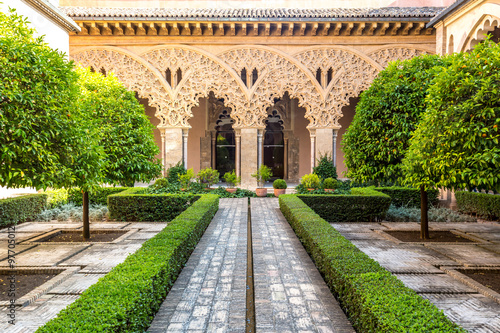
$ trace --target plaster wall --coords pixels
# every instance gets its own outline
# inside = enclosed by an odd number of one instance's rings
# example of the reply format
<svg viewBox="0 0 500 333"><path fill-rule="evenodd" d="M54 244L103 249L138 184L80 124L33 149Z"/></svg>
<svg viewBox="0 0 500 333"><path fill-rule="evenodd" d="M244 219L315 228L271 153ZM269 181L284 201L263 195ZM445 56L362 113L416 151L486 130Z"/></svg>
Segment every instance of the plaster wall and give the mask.
<svg viewBox="0 0 500 333"><path fill-rule="evenodd" d="M156 158L161 159L161 153L162 149L161 144L161 135L160 131L157 127L160 122L158 118L155 116L156 108L149 105L148 103L148 99L138 98L139 102L145 107L145 112L154 128L153 132L156 145L159 147L159 152L156 156Z"/></svg>
<svg viewBox="0 0 500 333"><path fill-rule="evenodd" d="M200 141L203 136L204 138L206 133L207 111L207 98L200 98L200 105L191 109L194 117L190 119L189 123L192 127L189 129L188 136L188 146L187 169L192 168L196 174L200 169L200 152L201 148Z"/></svg>
<svg viewBox="0 0 500 333"><path fill-rule="evenodd" d="M30 23L32 27L36 29L36 35L39 36L45 35L44 39L52 49L56 49L69 55L69 36L68 32L59 26L23 1L19 0L8 0L0 4L0 10L7 13L9 8L15 8L17 13L26 17ZM50 1L53 5L57 5L57 1L54 0Z"/></svg>
<svg viewBox="0 0 500 333"><path fill-rule="evenodd" d="M305 117L306 110L304 108L296 106L298 101L295 99L291 102L296 104L295 105L293 116L294 131L293 134L294 136L299 138L299 178L306 174L311 173L311 165L310 161L311 147L310 134L307 128L306 128L309 122Z"/></svg>

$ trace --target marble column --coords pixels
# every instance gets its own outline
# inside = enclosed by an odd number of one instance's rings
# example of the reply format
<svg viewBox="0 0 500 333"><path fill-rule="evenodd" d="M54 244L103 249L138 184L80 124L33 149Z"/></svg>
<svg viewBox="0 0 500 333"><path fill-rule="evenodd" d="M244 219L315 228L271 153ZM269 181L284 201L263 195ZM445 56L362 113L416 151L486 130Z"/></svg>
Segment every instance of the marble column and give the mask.
<svg viewBox="0 0 500 333"><path fill-rule="evenodd" d="M316 129L309 129L310 135L311 148L310 151L311 157L310 155L311 162L311 166L310 173L312 173L315 166L316 158Z"/></svg>
<svg viewBox="0 0 500 333"><path fill-rule="evenodd" d="M188 165L187 161L188 157L188 135L189 129L185 128L186 129L182 129L182 149L183 153L182 155L183 163L185 168L188 169Z"/></svg>
<svg viewBox="0 0 500 333"><path fill-rule="evenodd" d="M237 177L241 177L241 167L240 162L241 164L241 130L237 129L235 131L235 165L236 173Z"/></svg>
<svg viewBox="0 0 500 333"><path fill-rule="evenodd" d="M337 153L336 149L336 145L338 129L336 128L317 128L316 131L316 159L323 155L327 154L332 157L334 166L336 166Z"/></svg>
<svg viewBox="0 0 500 333"><path fill-rule="evenodd" d="M180 161L184 161L183 156L183 128L174 128L159 128L163 133L163 160L164 168L167 169L172 166L176 164Z"/></svg>
<svg viewBox="0 0 500 333"><path fill-rule="evenodd" d="M161 130L160 129L161 139L161 152L162 170L162 176L164 177L166 176L166 172L165 155L165 132Z"/></svg>

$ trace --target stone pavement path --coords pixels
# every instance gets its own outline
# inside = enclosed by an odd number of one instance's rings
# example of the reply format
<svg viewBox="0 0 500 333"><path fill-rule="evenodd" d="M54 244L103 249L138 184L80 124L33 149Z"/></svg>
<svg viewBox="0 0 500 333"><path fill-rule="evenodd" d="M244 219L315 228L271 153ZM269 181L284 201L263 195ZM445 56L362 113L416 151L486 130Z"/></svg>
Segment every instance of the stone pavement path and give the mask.
<svg viewBox="0 0 500 333"><path fill-rule="evenodd" d="M278 199L260 198L252 198L251 203L255 285L256 326L257 332L354 332L351 325L308 255L299 240L279 209Z"/></svg>
<svg viewBox="0 0 500 333"><path fill-rule="evenodd" d="M350 324L291 228L279 210L277 199L263 198L251 198L251 211L253 247L256 332L354 332ZM219 210L167 297L148 332L245 332L246 296L247 215L248 206L246 198L242 199L221 199Z"/></svg>

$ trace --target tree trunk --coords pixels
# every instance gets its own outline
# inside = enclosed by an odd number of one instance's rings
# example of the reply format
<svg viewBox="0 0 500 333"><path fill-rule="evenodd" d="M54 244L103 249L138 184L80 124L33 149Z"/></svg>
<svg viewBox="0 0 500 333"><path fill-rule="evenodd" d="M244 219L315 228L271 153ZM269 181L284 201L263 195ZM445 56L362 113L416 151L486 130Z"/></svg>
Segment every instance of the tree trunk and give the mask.
<svg viewBox="0 0 500 333"><path fill-rule="evenodd" d="M83 192L83 239L85 240L89 240L90 238L89 214L89 201L88 192Z"/></svg>
<svg viewBox="0 0 500 333"><path fill-rule="evenodd" d="M420 238L423 239L430 239L429 235L428 220L428 197L427 192L423 186L420 187L421 205L421 227Z"/></svg>

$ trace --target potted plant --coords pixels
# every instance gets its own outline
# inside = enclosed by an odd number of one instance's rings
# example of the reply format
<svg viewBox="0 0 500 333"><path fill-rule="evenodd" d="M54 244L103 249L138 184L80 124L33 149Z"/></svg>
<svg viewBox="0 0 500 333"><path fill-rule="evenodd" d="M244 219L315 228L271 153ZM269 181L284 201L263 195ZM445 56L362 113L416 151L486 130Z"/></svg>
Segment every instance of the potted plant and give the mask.
<svg viewBox="0 0 500 333"><path fill-rule="evenodd" d="M219 172L209 167L209 168L202 169L198 172L197 176L198 180L200 183L205 185L205 189L209 189L211 185L216 184L219 180Z"/></svg>
<svg viewBox="0 0 500 333"><path fill-rule="evenodd" d="M191 183L195 176L193 169L194 168L191 168L187 170L185 174L178 174L178 179L181 185L181 191L184 191L189 190L190 186L191 188Z"/></svg>
<svg viewBox="0 0 500 333"><path fill-rule="evenodd" d="M274 194L277 197L282 194L285 194L287 186L287 184L285 180L281 179L277 179L273 182Z"/></svg>
<svg viewBox="0 0 500 333"><path fill-rule="evenodd" d="M333 178L326 178L323 182L323 188L325 191L326 192L334 192L337 187L338 189L338 181Z"/></svg>
<svg viewBox="0 0 500 333"><path fill-rule="evenodd" d="M227 192L233 193L237 190L236 187L241 181L241 177L237 177L237 176L234 169L232 172L226 172L223 177L226 182L228 186L226 189Z"/></svg>
<svg viewBox="0 0 500 333"><path fill-rule="evenodd" d="M305 187L310 191L312 191L319 188L321 183L321 180L317 174L311 173L312 174L307 174L302 177L301 180L301 184Z"/></svg>
<svg viewBox="0 0 500 333"><path fill-rule="evenodd" d="M250 175L256 178L259 187L256 189L256 193L258 197L263 197L267 196L267 189L263 188L264 182L265 182L270 178L272 177L272 173L270 168L263 164L260 167L255 174Z"/></svg>

